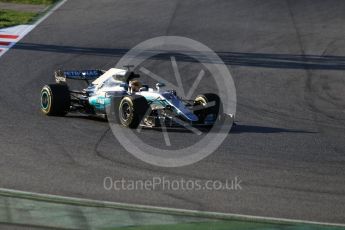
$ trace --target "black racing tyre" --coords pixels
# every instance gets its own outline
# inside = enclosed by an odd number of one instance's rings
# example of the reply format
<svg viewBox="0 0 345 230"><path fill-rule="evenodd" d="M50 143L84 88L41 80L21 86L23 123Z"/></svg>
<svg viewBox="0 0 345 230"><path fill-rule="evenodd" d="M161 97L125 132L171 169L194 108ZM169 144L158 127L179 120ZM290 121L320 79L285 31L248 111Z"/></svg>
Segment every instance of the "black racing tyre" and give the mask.
<svg viewBox="0 0 345 230"><path fill-rule="evenodd" d="M195 109L194 114L198 116L199 120L200 123L204 123L206 117L210 114L214 114L217 119L218 117L218 116L221 112L221 101L219 96L215 94L211 93L207 93L205 94L199 95L195 98L194 103ZM200 106L202 106L205 108L200 108Z"/></svg>
<svg viewBox="0 0 345 230"><path fill-rule="evenodd" d="M137 95L133 95L131 96L127 96L123 97L119 104L118 111L118 119L121 125L125 127L132 128L137 128L149 108L149 105L147 101L143 96Z"/></svg>
<svg viewBox="0 0 345 230"><path fill-rule="evenodd" d="M41 91L41 110L44 114L52 116L63 116L67 114L69 112L71 101L70 97L70 93L67 85L57 84L50 84L44 86Z"/></svg>

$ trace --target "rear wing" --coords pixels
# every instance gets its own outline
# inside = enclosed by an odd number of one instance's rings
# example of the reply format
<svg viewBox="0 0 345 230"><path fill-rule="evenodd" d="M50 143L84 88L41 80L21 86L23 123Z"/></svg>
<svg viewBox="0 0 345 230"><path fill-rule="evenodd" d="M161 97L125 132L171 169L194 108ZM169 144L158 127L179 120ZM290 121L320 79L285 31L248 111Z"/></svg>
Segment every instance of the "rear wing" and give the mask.
<svg viewBox="0 0 345 230"><path fill-rule="evenodd" d="M89 82L90 80L94 80L96 79L105 73L105 71L101 70L80 70L82 71L77 70L69 71L58 70L54 72L55 80L58 83L65 83L67 78L68 79L79 80L83 80Z"/></svg>

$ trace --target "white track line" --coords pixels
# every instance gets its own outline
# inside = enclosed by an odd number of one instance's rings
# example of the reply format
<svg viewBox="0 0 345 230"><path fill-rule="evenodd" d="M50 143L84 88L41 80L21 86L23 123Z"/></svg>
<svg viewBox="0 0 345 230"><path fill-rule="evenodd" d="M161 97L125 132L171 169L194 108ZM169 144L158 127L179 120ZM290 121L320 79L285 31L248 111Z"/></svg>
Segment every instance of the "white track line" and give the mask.
<svg viewBox="0 0 345 230"><path fill-rule="evenodd" d="M106 201L102 201L89 199L70 197L55 195L44 194L8 189L0 188L0 195L19 198L36 200L77 205L101 207L119 209L124 209L137 211L150 212L157 212L165 214L176 215L181 215L197 217L230 220L255 221L270 223L295 224L305 224L318 225L340 227L345 227L345 224L337 223L322 222L293 219L281 218L246 215L229 213L213 212L202 211L172 208L168 208L155 206L140 205L124 203Z"/></svg>
<svg viewBox="0 0 345 230"><path fill-rule="evenodd" d="M0 34L7 34L17 36L17 38L1 38L0 42L11 42L11 44L7 46L0 46L0 57L3 55L18 42L34 29L37 26L47 18L66 2L68 0L62 0L56 4L38 20L33 24L29 25L19 25L11 27L0 29Z"/></svg>
<svg viewBox="0 0 345 230"><path fill-rule="evenodd" d="M34 26L35 27L45 20L47 18L59 8L68 0L62 0L59 2L54 6L42 17L33 24Z"/></svg>

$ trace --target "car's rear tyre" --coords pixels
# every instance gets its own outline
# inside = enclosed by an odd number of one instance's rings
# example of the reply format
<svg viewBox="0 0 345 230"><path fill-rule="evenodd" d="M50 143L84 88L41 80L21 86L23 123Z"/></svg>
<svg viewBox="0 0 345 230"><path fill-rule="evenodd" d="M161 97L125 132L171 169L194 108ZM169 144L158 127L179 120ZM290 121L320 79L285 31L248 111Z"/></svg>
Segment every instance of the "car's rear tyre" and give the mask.
<svg viewBox="0 0 345 230"><path fill-rule="evenodd" d="M208 115L213 114L216 120L221 112L221 101L219 96L215 94L211 93L207 93L205 94L199 95L195 98L194 103L195 109L194 113L199 119L199 123L204 123Z"/></svg>
<svg viewBox="0 0 345 230"><path fill-rule="evenodd" d="M131 96L127 96L123 97L119 104L118 115L118 119L121 125L125 127L132 128L137 128L149 108L149 105L147 101L143 96L137 95L133 95Z"/></svg>
<svg viewBox="0 0 345 230"><path fill-rule="evenodd" d="M41 111L45 114L51 116L62 116L66 115L69 111L71 102L70 95L70 93L67 85L57 84L49 84L51 85L46 85L42 88L41 93Z"/></svg>

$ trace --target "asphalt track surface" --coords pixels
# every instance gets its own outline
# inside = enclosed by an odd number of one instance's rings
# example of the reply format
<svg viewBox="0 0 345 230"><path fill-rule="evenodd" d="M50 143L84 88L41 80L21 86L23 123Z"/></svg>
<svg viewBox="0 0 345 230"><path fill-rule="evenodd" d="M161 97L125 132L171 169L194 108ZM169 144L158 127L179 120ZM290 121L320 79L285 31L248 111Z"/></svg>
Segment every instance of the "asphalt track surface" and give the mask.
<svg viewBox="0 0 345 230"><path fill-rule="evenodd" d="M0 59L0 152L0 187L45 193L113 201L182 208L341 223L345 223L345 134L345 70L345 2L341 0L258 1L244 0L173 1L143 0L126 1L94 0L69 0ZM213 154L198 163L180 168L165 168L152 166L137 159L124 150L111 133L107 122L76 116L62 118L42 116L39 107L39 93L42 85L53 81L52 72L56 69L108 68L113 66L126 51L144 40L161 35L185 36L200 41L218 53L230 69L236 85L238 101L237 118L239 124ZM158 176L177 179L225 180L236 176L241 177L243 190L237 191L108 191L103 188L103 179L107 176L120 179L150 179ZM168 79L173 77L167 61L158 58L146 65L161 73ZM185 146L194 134L183 132L170 132L174 146ZM161 132L152 130L143 130L151 145L160 145L163 140ZM185 60L180 62L183 67L183 76L196 76L197 64ZM203 82L200 86L200 91L207 89L210 84ZM193 82L193 77L185 77L184 82Z"/></svg>

